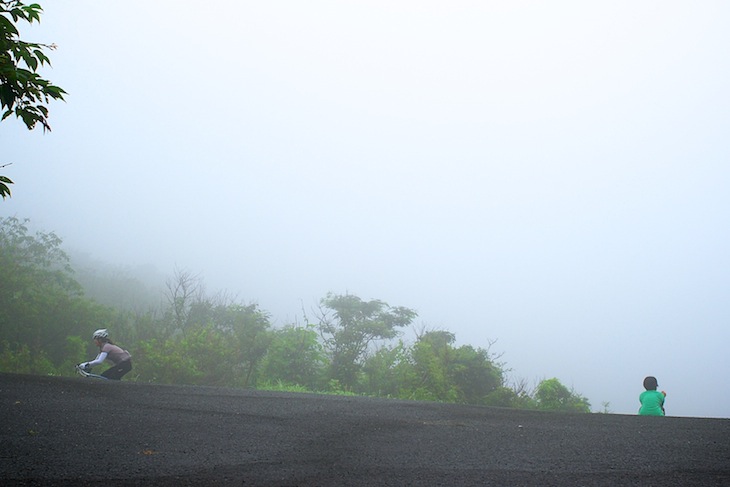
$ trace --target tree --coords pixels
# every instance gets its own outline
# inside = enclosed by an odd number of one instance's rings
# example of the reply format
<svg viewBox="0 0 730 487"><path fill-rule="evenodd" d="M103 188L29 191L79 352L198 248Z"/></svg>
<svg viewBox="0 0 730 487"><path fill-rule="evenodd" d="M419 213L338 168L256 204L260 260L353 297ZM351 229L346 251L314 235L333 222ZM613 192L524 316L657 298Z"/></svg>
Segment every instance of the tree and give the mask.
<svg viewBox="0 0 730 487"><path fill-rule="evenodd" d="M363 359L370 345L375 341L396 338L399 328L409 325L417 315L416 311L403 307L391 307L385 302L378 300L364 301L358 297L350 294L340 295L329 293L321 302L318 329L331 358L330 369L330 378L339 381L344 388L351 389L356 385Z"/></svg>
<svg viewBox="0 0 730 487"><path fill-rule="evenodd" d="M538 408L544 410L571 412L590 412L590 404L588 400L565 386L556 378L543 380L539 383L535 394L535 398Z"/></svg>
<svg viewBox="0 0 730 487"><path fill-rule="evenodd" d="M212 307L212 303L208 302L204 298L205 293L202 279L198 275L194 275L189 271L175 268L174 276L166 281L166 290L165 295L170 306L169 311L171 314L171 323L167 324L168 331L173 333L180 332L184 335L187 328L194 324L191 318L191 310L196 306L198 313L202 312L201 307Z"/></svg>
<svg viewBox="0 0 730 487"><path fill-rule="evenodd" d="M487 349L473 347L469 345L464 345L454 349L453 364L450 371L451 378L459 394L458 398L459 402L471 404L482 404L487 396L502 385L503 375L501 368L493 362Z"/></svg>
<svg viewBox="0 0 730 487"><path fill-rule="evenodd" d="M60 364L65 359L65 353L62 345L70 335L83 335L89 343L88 337L96 325L112 322L114 315L111 310L84 298L81 287L74 279L67 255L60 247L62 240L53 233L43 233L29 234L27 220L22 221L15 218L0 218L0 315L0 345L6 349L21 350L26 347L35 354L40 354L45 348L48 358L55 364Z"/></svg>
<svg viewBox="0 0 730 487"><path fill-rule="evenodd" d="M37 348L52 329L51 323L57 322L51 311L68 309L68 301L81 294L81 288L73 279L67 256L60 248L61 240L54 233L39 233L30 236L27 225L28 220L21 221L16 218L2 218L0 222L0 300L0 338L11 343L27 344L33 349Z"/></svg>
<svg viewBox="0 0 730 487"><path fill-rule="evenodd" d="M141 359L137 368L142 379L162 382L246 387L253 385L255 373L267 351L270 340L268 314L258 309L258 305L224 304L214 304L209 300L203 299L192 303L188 315L188 323L185 334L177 333L163 339L153 338L139 344Z"/></svg>
<svg viewBox="0 0 730 487"><path fill-rule="evenodd" d="M489 394L502 385L503 373L500 367L493 362L488 350L467 345L454 348L455 334L445 331L438 330L425 332L420 335L412 350L412 359L419 380L414 386L414 398L474 404L483 404Z"/></svg>
<svg viewBox="0 0 730 487"><path fill-rule="evenodd" d="M411 398L409 386L416 382L415 375L415 370L411 361L410 348L405 345L401 339L396 345L379 347L376 352L368 356L363 366L366 389L369 394L381 397Z"/></svg>
<svg viewBox="0 0 730 487"><path fill-rule="evenodd" d="M269 382L280 382L289 385L305 386L313 389L317 387L325 357L322 352L322 347L318 340L318 335L313 325L302 326L288 325L283 328L273 332L272 339L262 364L262 378Z"/></svg>
<svg viewBox="0 0 730 487"><path fill-rule="evenodd" d="M537 405L533 396L533 392L525 379L520 379L515 381L510 385L506 384L504 380L502 385L487 395L483 403L489 406L506 407L522 409L536 409Z"/></svg>
<svg viewBox="0 0 730 487"><path fill-rule="evenodd" d="M236 375L235 385L244 387L255 386L255 373L266 354L271 340L269 314L259 309L257 304L251 304L245 305L236 303L225 306L218 306L216 324L218 328L233 335L232 343L235 348L234 354L231 358L233 363L232 369Z"/></svg>
<svg viewBox="0 0 730 487"><path fill-rule="evenodd" d="M411 398L419 400L435 400L455 403L458 399L458 392L450 376L450 368L452 364L453 344L456 336L451 332L440 330L421 332L412 348L411 353L413 365L416 372L415 376L416 382L411 385Z"/></svg>
<svg viewBox="0 0 730 487"><path fill-rule="evenodd" d="M44 51L56 49L55 45L28 42L21 40L16 25L20 20L31 24L36 21L40 24L41 6L35 3L28 6L17 0L0 0L0 108L3 112L0 121L4 120L13 114L22 121L30 131L39 123L43 126L44 132L51 129L48 120L48 109L46 105L51 99L63 100L66 92L40 76L37 71L42 66L52 64ZM4 199L11 195L8 185L14 183L8 178L0 175L0 195Z"/></svg>

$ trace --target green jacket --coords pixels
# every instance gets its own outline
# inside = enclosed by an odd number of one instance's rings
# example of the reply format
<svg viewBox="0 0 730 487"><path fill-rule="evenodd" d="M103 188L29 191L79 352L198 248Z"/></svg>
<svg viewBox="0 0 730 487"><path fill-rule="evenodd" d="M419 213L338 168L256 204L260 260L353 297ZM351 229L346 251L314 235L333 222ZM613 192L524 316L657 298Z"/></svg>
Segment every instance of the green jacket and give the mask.
<svg viewBox="0 0 730 487"><path fill-rule="evenodd" d="M665 415L663 408L665 397L663 393L655 390L648 390L641 393L639 400L641 404L638 415L661 416Z"/></svg>

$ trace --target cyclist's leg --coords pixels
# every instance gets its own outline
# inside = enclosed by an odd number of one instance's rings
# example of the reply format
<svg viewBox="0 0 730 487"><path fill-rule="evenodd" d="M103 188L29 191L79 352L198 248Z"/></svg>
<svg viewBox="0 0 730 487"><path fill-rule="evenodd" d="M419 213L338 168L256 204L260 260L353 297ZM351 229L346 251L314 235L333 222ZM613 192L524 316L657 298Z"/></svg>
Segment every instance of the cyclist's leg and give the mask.
<svg viewBox="0 0 730 487"><path fill-rule="evenodd" d="M131 360L128 360L121 363L110 368L100 375L102 375L108 379L115 380L119 380L127 373L132 369Z"/></svg>

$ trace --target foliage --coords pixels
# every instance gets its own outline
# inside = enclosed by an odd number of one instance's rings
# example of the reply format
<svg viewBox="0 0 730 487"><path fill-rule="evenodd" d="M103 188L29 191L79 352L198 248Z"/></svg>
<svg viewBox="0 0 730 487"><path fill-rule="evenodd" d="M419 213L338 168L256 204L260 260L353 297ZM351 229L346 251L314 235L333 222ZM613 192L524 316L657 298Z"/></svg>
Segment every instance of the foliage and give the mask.
<svg viewBox="0 0 730 487"><path fill-rule="evenodd" d="M307 393L312 392L312 389L296 383L288 383L280 380L270 381L267 380L258 385L257 389L260 390L280 392L301 393Z"/></svg>
<svg viewBox="0 0 730 487"><path fill-rule="evenodd" d="M139 380L172 384L211 385L226 385L226 379L230 370L225 359L228 350L222 347L225 343L220 335L214 332L211 327L199 327L187 336L180 335L164 339L155 338L139 343L139 348L134 355L134 364Z"/></svg>
<svg viewBox="0 0 730 487"><path fill-rule="evenodd" d="M0 196L3 200L12 195L8 184L14 184L12 180L5 176L0 175ZM0 166L1 168L5 166Z"/></svg>
<svg viewBox="0 0 730 487"><path fill-rule="evenodd" d="M370 345L375 341L396 338L399 328L409 325L417 315L415 311L402 307L391 307L385 302L378 300L365 301L351 294L337 295L331 293L321 300L321 312L318 327L326 348L330 354L330 378L337 380L348 390L356 386L364 357Z"/></svg>
<svg viewBox="0 0 730 487"><path fill-rule="evenodd" d="M365 301L354 295L328 295L323 300L319 324L289 325L272 330L269 315L254 304L242 304L218 297L207 297L200 279L180 270L168 285L167 309L142 311L115 310L85 297L57 235L50 233L29 234L27 220L0 218L0 326L0 370L22 373L70 375L74 364L92 358L98 351L89 338L92 330L100 327L111 328L114 341L132 352L135 368L127 379L174 384L209 385L337 394L360 394L385 397L557 411L590 412L588 400L553 379L542 381L533 393L523 382L507 387L503 367L487 349L457 344L455 334L442 330L421 332L411 345L398 338L400 328L412 322L417 313L407 308L394 308L379 300Z"/></svg>
<svg viewBox="0 0 730 487"><path fill-rule="evenodd" d="M302 326L289 325L273 332L271 342L262 364L262 376L268 380L291 385L295 384L308 387L312 390L319 387L322 374L322 369L325 359L322 347L318 340L318 335L313 325Z"/></svg>
<svg viewBox="0 0 730 487"><path fill-rule="evenodd" d="M159 308L162 300L161 292L162 283L157 281L163 278L156 275L152 276L153 270L140 266L133 269L123 266L113 266L93 259L87 254L79 252L69 252L70 263L75 272L75 278L82 286L87 297L107 306L126 312L137 314L155 310ZM144 274L144 278L133 275L135 272ZM156 285L152 285L153 281Z"/></svg>
<svg viewBox="0 0 730 487"><path fill-rule="evenodd" d="M464 345L455 349L453 360L449 372L458 394L457 399L460 403L478 404L483 403L485 397L499 387L502 382L502 371L491 360L487 350L480 348L475 348L469 345Z"/></svg>
<svg viewBox="0 0 730 487"><path fill-rule="evenodd" d="M326 389L321 392L328 394L348 396L355 396L356 394L348 388L344 387L343 386L338 379L330 379L327 384Z"/></svg>
<svg viewBox="0 0 730 487"><path fill-rule="evenodd" d="M65 340L64 355L64 359L58 366L58 375L70 375L74 373L73 370L74 365L75 365L88 360L86 351L88 341L79 336L67 336Z"/></svg>
<svg viewBox="0 0 730 487"><path fill-rule="evenodd" d="M260 310L256 304L243 305L237 303L212 305L210 301L203 300L191 308L191 314L197 322L210 324L220 334L226 337L228 344L232 348L231 353L228 357L229 366L236 377L235 385L243 387L255 385L257 370L269 347L271 336L269 332L270 324L268 314Z"/></svg>
<svg viewBox="0 0 730 487"><path fill-rule="evenodd" d="M434 400L450 402L456 402L459 396L457 387L450 379L449 375L453 352L452 344L455 340L455 334L444 331L431 331L420 336L412 351L412 358L417 382L411 386L413 399Z"/></svg>
<svg viewBox="0 0 730 487"><path fill-rule="evenodd" d="M500 386L495 389L485 396L483 403L488 406L514 408L517 407L518 399L516 392L511 388L504 386Z"/></svg>
<svg viewBox="0 0 730 487"><path fill-rule="evenodd" d="M48 110L46 105L51 99L63 100L66 92L40 76L37 71L42 66L52 64L44 51L56 49L55 45L32 43L21 40L16 25L19 21L40 23L41 6L36 3L26 5L17 0L0 0L0 110L2 114L0 121L4 120L14 113L16 117L21 119L30 131L39 123L43 126L44 132L51 129L48 120ZM0 196L3 200L12 195L9 186L13 181L7 177L0 175Z"/></svg>
<svg viewBox="0 0 730 487"><path fill-rule="evenodd" d="M32 353L27 344L11 344L4 340L0 346L0 370L16 373L21 373L41 375L53 374L56 370L44 351Z"/></svg>
<svg viewBox="0 0 730 487"><path fill-rule="evenodd" d="M47 103L52 99L63 100L64 90L41 77L37 72L40 67L50 64L50 60L44 51L56 49L55 45L32 43L21 40L16 25L20 20L31 24L36 21L40 24L41 6L35 3L26 5L17 0L0 0L0 107L4 110L2 121L14 113L31 131L39 122L45 130L49 130Z"/></svg>
<svg viewBox="0 0 730 487"><path fill-rule="evenodd" d="M181 339L171 338L164 340L155 338L138 344L138 348L133 355L134 369L139 379L143 381L171 384L200 384L203 373L195 362L194 358L189 355L187 350L189 343ZM197 337L204 339L203 335Z"/></svg>
<svg viewBox="0 0 730 487"><path fill-rule="evenodd" d="M590 412L590 404L587 399L570 390L565 386L556 378L542 380L538 385L535 395L538 409L544 410L570 412Z"/></svg>
<svg viewBox="0 0 730 487"><path fill-rule="evenodd" d="M169 336L163 331L163 338L154 338L140 343L136 364L143 362L141 366L136 365L141 380L169 383L183 383L205 385L221 385L247 387L255 382L257 370L269 347L270 340L268 315L260 310L257 305L223 304L213 304L210 300L202 299L189 305L184 334L181 329ZM177 320L174 314L166 313L159 329L167 330L167 319Z"/></svg>
<svg viewBox="0 0 730 487"><path fill-rule="evenodd" d="M412 358L418 381L414 388L415 397L444 401L477 404L483 403L486 397L502 384L502 370L492 362L487 350L468 346L454 347L455 335L446 331L431 331L421 335L413 348Z"/></svg>
<svg viewBox="0 0 730 487"><path fill-rule="evenodd" d="M21 221L16 218L1 218L0 223L0 320L0 339L12 345L25 345L33 352L44 351L53 363L61 363L65 358L64 348L53 345L61 343L70 335L86 335L96 324L108 322L114 312L82 298L82 287L73 279L73 272L68 263L68 258L61 248L61 239L52 233L38 233L30 235L26 221Z"/></svg>
<svg viewBox="0 0 730 487"><path fill-rule="evenodd" d="M173 333L180 332L185 334L187 328L196 324L206 317L200 315L209 312L213 303L204 299L204 287L201 278L185 270L175 269L174 276L166 281L167 290L165 294L169 304L166 321L168 332ZM198 318L192 316L193 306L197 308Z"/></svg>
<svg viewBox="0 0 730 487"><path fill-rule="evenodd" d="M383 397L409 398L409 386L415 382L415 371L411 359L411 349L400 339L396 345L380 347L375 353L368 357L363 367L364 381L364 389L375 395Z"/></svg>

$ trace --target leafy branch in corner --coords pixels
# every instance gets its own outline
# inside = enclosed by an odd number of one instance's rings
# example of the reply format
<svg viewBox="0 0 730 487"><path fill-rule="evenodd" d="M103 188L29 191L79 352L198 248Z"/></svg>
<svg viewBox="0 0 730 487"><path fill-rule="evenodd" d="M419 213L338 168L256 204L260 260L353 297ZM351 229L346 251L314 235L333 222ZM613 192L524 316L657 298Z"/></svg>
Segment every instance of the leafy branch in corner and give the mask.
<svg viewBox="0 0 730 487"><path fill-rule="evenodd" d="M57 49L55 45L26 42L20 39L16 25L20 19L29 23L40 22L41 7L37 4L25 5L21 1L13 0L11 1L0 1L0 105L3 110L2 120L14 114L23 121L29 130L33 129L39 122L45 130L49 130L47 103L52 99L63 100L64 90L41 77L37 72L40 67L52 64L44 51Z"/></svg>
<svg viewBox="0 0 730 487"><path fill-rule="evenodd" d="M0 195L3 200L11 195L10 188L6 185L13 184L12 180L4 176L0 176ZM0 166L0 168L4 168L12 163L10 163Z"/></svg>
<svg viewBox="0 0 730 487"><path fill-rule="evenodd" d="M64 100L65 91L39 75L37 71L40 67L52 65L46 51L57 49L55 44L32 43L21 40L16 26L20 20L30 24L39 23L42 7L36 3L27 5L17 0L0 0L0 109L2 113L0 122L15 114L31 131L38 123L43 126L44 132L51 129L48 120L48 109L46 105L52 100ZM13 183L9 178L0 175L0 195L4 199L11 194L8 185Z"/></svg>

